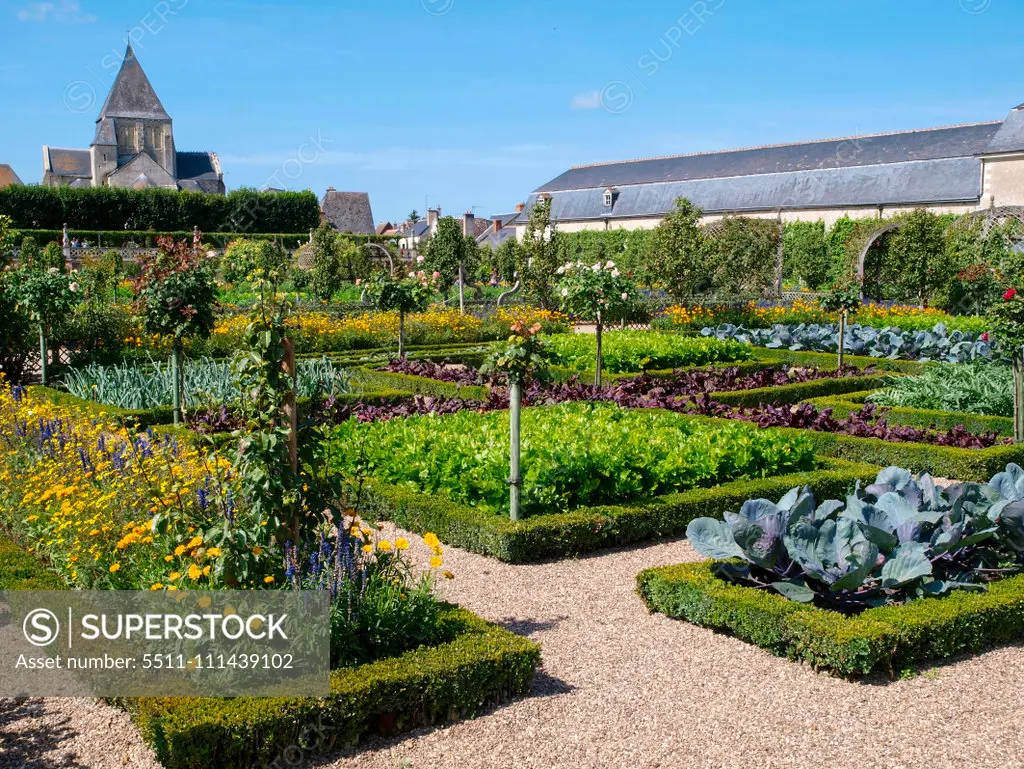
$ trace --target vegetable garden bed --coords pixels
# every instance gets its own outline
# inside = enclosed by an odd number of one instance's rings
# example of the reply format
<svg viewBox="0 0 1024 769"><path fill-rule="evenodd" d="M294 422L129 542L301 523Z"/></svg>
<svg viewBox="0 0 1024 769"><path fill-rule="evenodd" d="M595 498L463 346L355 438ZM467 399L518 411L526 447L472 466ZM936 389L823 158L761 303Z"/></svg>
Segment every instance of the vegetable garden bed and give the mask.
<svg viewBox="0 0 1024 769"><path fill-rule="evenodd" d="M918 600L899 605L874 608L852 616L791 601L778 594L726 582L714 575L712 561L647 569L638 575L638 591L652 611L732 634L776 654L808 662L816 668L824 668L844 676L862 676L878 670L893 676L912 664L984 649L1024 637L1024 575L992 583L986 593L955 591L943 597Z"/></svg>

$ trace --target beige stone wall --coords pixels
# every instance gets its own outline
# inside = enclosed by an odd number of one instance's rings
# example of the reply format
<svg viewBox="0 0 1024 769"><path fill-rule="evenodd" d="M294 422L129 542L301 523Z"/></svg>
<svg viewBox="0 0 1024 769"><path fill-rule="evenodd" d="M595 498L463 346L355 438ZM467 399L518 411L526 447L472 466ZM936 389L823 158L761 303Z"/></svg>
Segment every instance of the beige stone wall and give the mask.
<svg viewBox="0 0 1024 769"><path fill-rule="evenodd" d="M1024 156L1018 155L1013 155L1000 158L987 158L984 163L983 192L981 206L986 209L992 202L993 196L995 206L1017 206L1024 205Z"/></svg>

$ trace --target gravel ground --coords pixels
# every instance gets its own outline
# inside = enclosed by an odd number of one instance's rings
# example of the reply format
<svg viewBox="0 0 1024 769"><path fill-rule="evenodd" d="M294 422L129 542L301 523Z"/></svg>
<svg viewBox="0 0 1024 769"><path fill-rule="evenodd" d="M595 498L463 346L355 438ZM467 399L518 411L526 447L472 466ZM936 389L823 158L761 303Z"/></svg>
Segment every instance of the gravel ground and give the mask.
<svg viewBox="0 0 1024 769"><path fill-rule="evenodd" d="M1024 766L1024 651L1019 645L930 669L909 680L852 683L822 675L731 638L647 612L635 592L635 573L646 567L698 558L685 541L679 540L563 562L515 567L449 548L445 564L458 575L442 587L446 597L543 644L544 665L535 682L533 694L470 721L391 739L374 738L353 752L325 757L313 765L321 769L409 769L509 767L711 768L1008 769ZM78 700L37 700L18 706L0 700L0 757L0 766L55 767L155 767L128 720L116 710Z"/></svg>

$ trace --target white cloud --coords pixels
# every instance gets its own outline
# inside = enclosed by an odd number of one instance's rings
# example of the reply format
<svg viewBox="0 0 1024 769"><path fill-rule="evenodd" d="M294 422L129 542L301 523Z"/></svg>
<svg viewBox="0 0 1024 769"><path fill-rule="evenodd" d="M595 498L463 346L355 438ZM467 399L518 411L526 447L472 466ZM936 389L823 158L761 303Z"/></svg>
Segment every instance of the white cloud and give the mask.
<svg viewBox="0 0 1024 769"><path fill-rule="evenodd" d="M83 10L79 0L60 0L60 2L32 2L17 12L18 20L25 22L53 22L66 24L92 23L98 20L96 16Z"/></svg>
<svg viewBox="0 0 1024 769"><path fill-rule="evenodd" d="M593 110L601 108L603 105L601 91L596 90L578 95L573 97L570 103L570 107L575 110Z"/></svg>

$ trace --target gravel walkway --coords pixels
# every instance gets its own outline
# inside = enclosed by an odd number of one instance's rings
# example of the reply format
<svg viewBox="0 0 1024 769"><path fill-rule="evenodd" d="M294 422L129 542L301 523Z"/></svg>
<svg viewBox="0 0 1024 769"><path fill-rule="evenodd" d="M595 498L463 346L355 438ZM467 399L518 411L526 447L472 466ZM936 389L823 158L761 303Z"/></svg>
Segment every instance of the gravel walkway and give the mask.
<svg viewBox="0 0 1024 769"><path fill-rule="evenodd" d="M849 683L774 657L745 643L657 615L649 615L635 593L635 573L646 567L698 558L686 542L681 540L556 563L515 567L449 548L445 562L458 576L442 588L447 597L542 644L544 661L532 695L467 722L392 739L372 739L355 752L327 757L314 764L321 769L399 769L553 767L799 769L1013 769L1024 764L1024 647L1014 646L928 670L910 681ZM7 752L10 767L152 767L152 759L123 715L104 706L68 700L34 701L12 713L10 701L0 703L0 756Z"/></svg>

